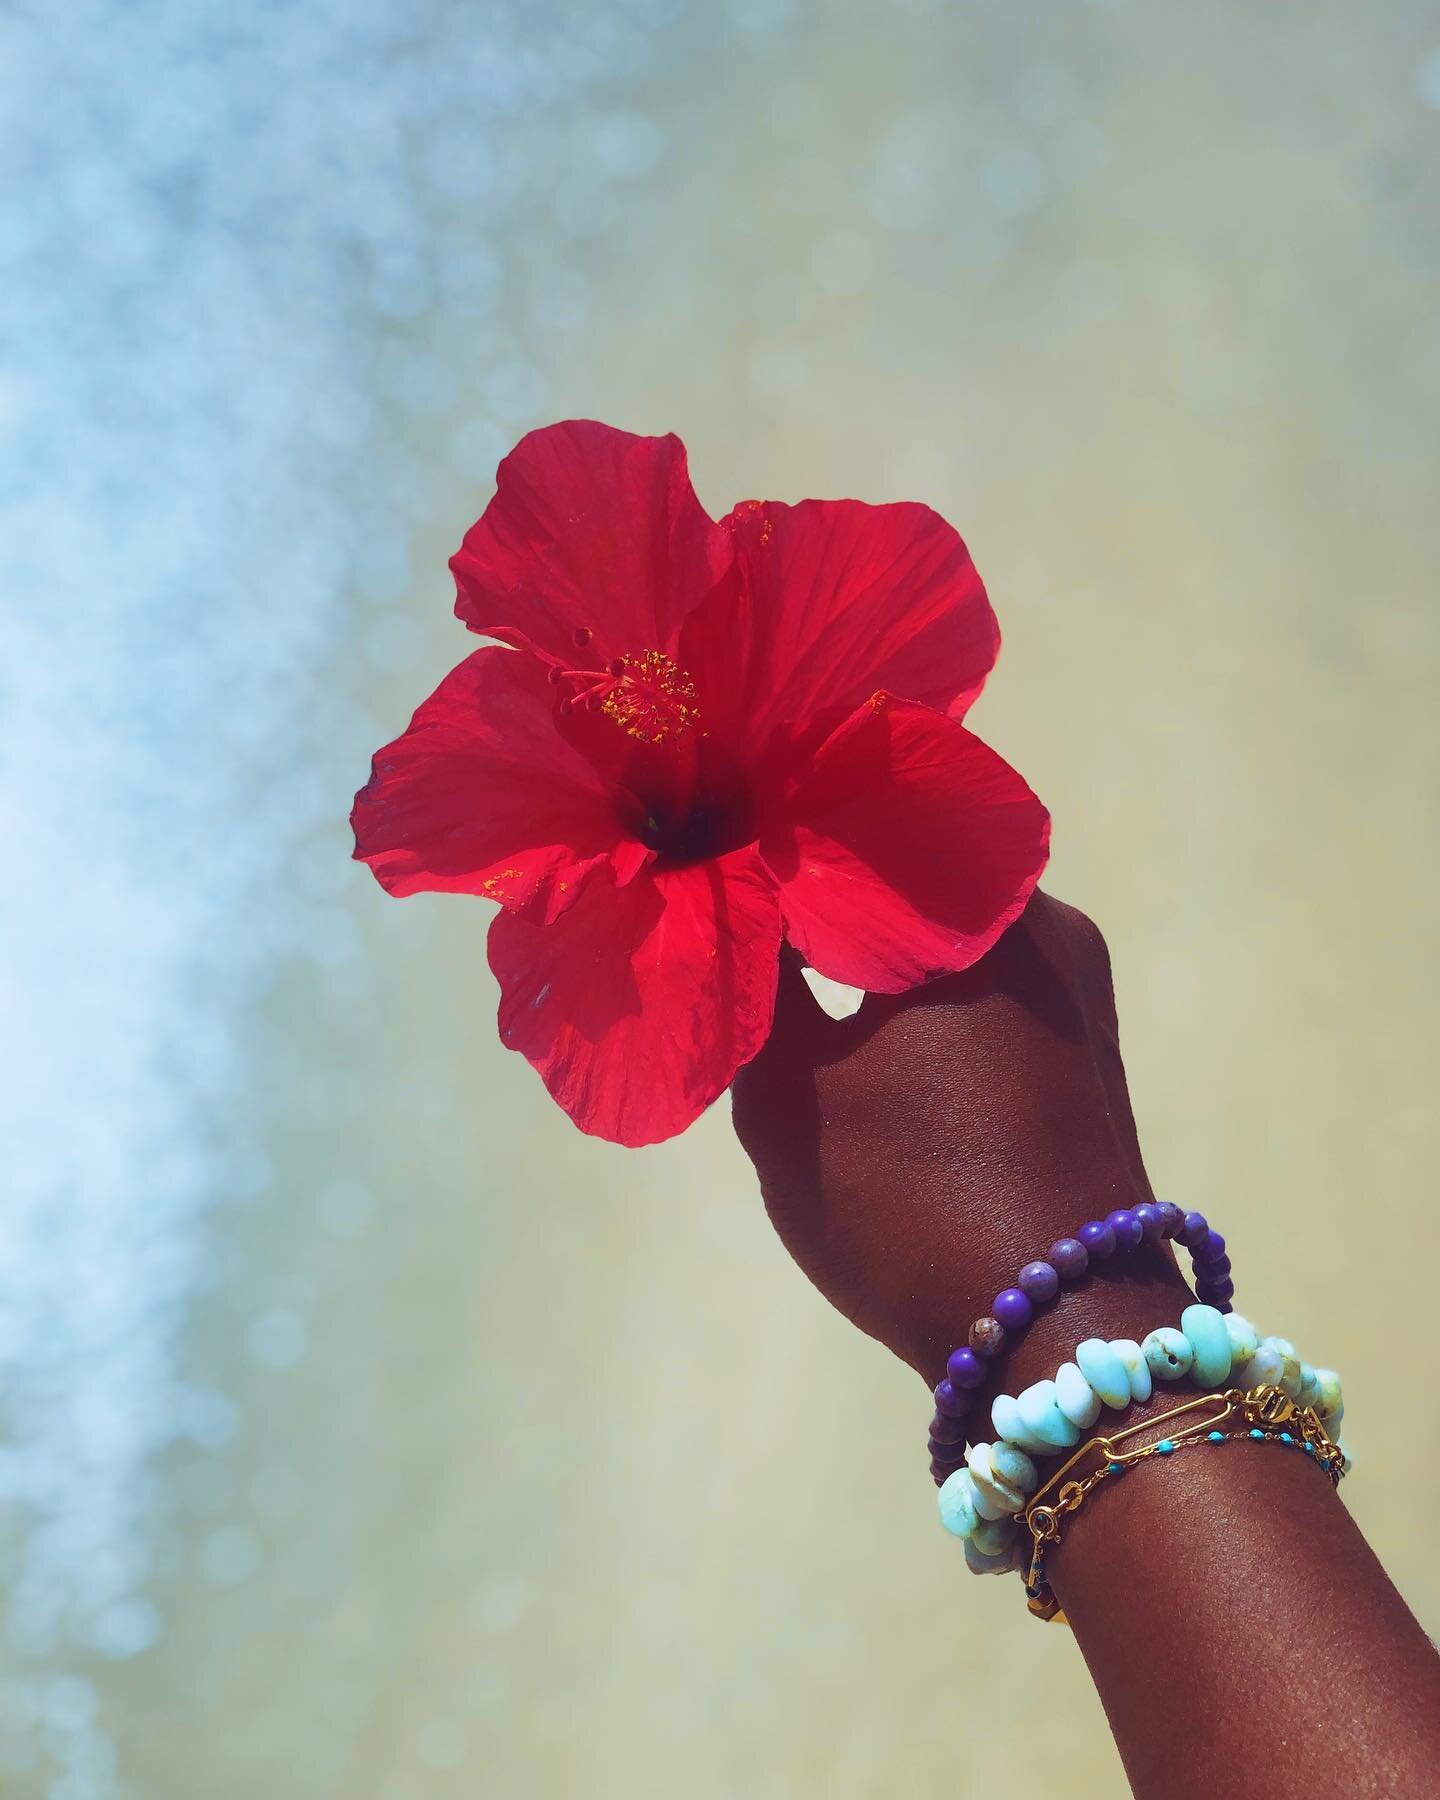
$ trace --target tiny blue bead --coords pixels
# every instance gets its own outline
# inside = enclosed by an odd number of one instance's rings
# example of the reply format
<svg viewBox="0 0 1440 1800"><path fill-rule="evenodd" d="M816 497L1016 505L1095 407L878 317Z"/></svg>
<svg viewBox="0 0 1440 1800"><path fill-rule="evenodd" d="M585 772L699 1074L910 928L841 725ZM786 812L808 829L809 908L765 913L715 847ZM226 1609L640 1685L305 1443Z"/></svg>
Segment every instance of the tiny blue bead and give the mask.
<svg viewBox="0 0 1440 1800"><path fill-rule="evenodd" d="M1287 1444L1291 1444L1295 1441L1292 1435L1288 1432L1282 1432L1280 1435L1281 1441Z"/></svg>
<svg viewBox="0 0 1440 1800"><path fill-rule="evenodd" d="M1304 1451L1308 1454L1315 1455L1314 1447L1311 1443L1307 1442L1303 1446Z"/></svg>
<svg viewBox="0 0 1440 1800"><path fill-rule="evenodd" d="M1259 1439L1263 1438L1265 1434L1260 1428L1252 1428L1249 1434L1252 1438Z"/></svg>
<svg viewBox="0 0 1440 1800"><path fill-rule="evenodd" d="M1224 1441L1225 1434L1219 1431L1211 1431L1208 1435L1209 1441L1217 1443Z"/></svg>
<svg viewBox="0 0 1440 1800"><path fill-rule="evenodd" d="M1157 1447L1159 1453L1168 1455L1174 1450L1175 1446L1173 1440L1166 1439L1160 1441Z"/></svg>
<svg viewBox="0 0 1440 1800"><path fill-rule="evenodd" d="M1124 1473L1124 1466L1119 1463L1112 1462L1107 1465L1107 1473L1114 1475L1118 1475Z"/></svg>

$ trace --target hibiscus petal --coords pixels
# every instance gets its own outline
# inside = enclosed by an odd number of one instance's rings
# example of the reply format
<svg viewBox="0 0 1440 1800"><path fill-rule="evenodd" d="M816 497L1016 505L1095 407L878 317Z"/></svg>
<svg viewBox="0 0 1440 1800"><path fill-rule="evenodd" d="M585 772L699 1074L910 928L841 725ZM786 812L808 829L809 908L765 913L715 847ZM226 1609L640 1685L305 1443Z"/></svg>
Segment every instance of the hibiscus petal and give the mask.
<svg viewBox="0 0 1440 1800"><path fill-rule="evenodd" d="M725 691L727 705L752 739L833 708L847 713L882 688L961 718L979 692L999 650L999 631L981 581L962 539L940 516L924 505L807 500L797 504L745 501L723 522L736 543L742 577L739 600L720 594L689 620L679 655L704 695Z"/></svg>
<svg viewBox="0 0 1440 1800"><path fill-rule="evenodd" d="M572 905L585 878L614 856L624 859L634 843L623 836L612 791L585 757L554 729L554 693L542 664L508 648L479 649L452 671L416 712L406 733L375 754L370 782L357 794L351 822L356 836L355 859L366 862L388 892L401 896L424 890L478 894L543 918L552 918Z"/></svg>
<svg viewBox="0 0 1440 1800"><path fill-rule="evenodd" d="M491 923L489 960L501 986L500 1035L536 1067L550 1092L581 1130L630 1146L656 1142L680 1132L728 1086L738 1068L758 1052L771 1026L777 981L780 921L775 885L752 846L717 859L644 875L621 890L597 881L574 910L543 928L503 913Z"/></svg>
<svg viewBox="0 0 1440 1800"><path fill-rule="evenodd" d="M897 993L942 973L959 971L977 961L1024 908L1044 866L1048 852L1049 815L1021 777L966 728L925 707L877 693L827 740L779 819L762 834L762 853L779 880L787 936L811 965L830 978L876 992Z"/></svg>
<svg viewBox="0 0 1440 1800"><path fill-rule="evenodd" d="M689 480L685 449L676 436L641 437L590 421L567 421L529 433L498 467L496 494L450 563L457 582L456 614L474 631L538 649L570 666L596 670L620 655L673 648L680 622L734 566L730 538L701 508Z"/></svg>

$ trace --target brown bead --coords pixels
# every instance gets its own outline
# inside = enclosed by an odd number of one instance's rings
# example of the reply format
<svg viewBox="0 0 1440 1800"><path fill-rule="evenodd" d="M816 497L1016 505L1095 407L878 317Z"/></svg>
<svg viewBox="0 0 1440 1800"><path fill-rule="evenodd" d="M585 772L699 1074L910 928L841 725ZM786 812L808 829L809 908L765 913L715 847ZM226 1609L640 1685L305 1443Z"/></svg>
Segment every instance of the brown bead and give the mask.
<svg viewBox="0 0 1440 1800"><path fill-rule="evenodd" d="M995 1358L1005 1343L1005 1329L996 1318L987 1315L976 1319L971 1325L968 1338L969 1347L979 1357L986 1360Z"/></svg>

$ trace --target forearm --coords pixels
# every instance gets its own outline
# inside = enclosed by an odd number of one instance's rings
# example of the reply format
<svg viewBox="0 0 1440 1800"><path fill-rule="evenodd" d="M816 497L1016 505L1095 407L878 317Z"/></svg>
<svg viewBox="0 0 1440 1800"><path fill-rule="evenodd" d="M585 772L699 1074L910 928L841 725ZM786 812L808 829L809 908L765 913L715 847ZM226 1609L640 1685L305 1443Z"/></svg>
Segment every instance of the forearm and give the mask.
<svg viewBox="0 0 1440 1800"><path fill-rule="evenodd" d="M1136 1795L1175 1800L1248 1790L1278 1800L1301 1796L1432 1793L1440 1760L1440 1660L1364 1540L1327 1478L1305 1458L1243 1440L1146 1465L1077 1514L1048 1571L1097 1686Z"/></svg>

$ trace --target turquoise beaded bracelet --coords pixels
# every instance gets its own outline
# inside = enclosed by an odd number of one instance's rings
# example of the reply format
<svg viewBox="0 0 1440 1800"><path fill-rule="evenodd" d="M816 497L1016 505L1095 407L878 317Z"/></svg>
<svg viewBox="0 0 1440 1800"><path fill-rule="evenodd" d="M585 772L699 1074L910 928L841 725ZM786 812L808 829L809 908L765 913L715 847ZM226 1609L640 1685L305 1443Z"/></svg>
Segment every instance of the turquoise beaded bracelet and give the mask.
<svg viewBox="0 0 1440 1800"><path fill-rule="evenodd" d="M964 1541L967 1564L976 1573L998 1573L1017 1566L1017 1517L1040 1479L1033 1457L1047 1457L1072 1447L1099 1416L1103 1404L1118 1411L1150 1398L1155 1380L1174 1382L1189 1375L1201 1390L1221 1388L1232 1378L1245 1388L1274 1384L1299 1406L1312 1408L1336 1432L1344 1416L1339 1375L1304 1362L1287 1339L1261 1336L1245 1318L1198 1303L1182 1311L1180 1328L1160 1327L1142 1341L1089 1339L1078 1346L1074 1360L1061 1365L1054 1379L1037 1382L1017 1396L998 1395L991 1410L997 1441L970 1445L963 1466L948 1476L939 1491L939 1513L945 1529Z"/></svg>

